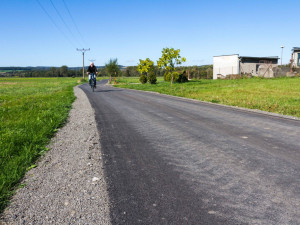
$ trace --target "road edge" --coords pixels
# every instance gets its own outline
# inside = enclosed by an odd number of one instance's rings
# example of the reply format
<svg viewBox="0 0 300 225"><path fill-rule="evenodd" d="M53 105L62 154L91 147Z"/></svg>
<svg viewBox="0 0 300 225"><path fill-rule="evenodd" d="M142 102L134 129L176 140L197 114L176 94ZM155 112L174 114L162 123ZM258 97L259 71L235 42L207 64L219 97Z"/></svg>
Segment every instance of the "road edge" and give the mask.
<svg viewBox="0 0 300 225"><path fill-rule="evenodd" d="M115 85L112 85L108 83L106 84L109 85L115 88L119 88L120 89L136 91L141 92L146 92L154 94L161 95L173 98L191 101L192 102L197 102L209 105L213 105L221 107L230 108L235 110L251 112L251 113L267 115L268 116L276 117L286 119L298 121L300 121L300 118L292 116L269 112L257 109L250 109L242 107L236 106L225 105L216 103L209 102L201 100L194 99L183 97L165 94L157 92L151 91L147 91L132 89L120 87L116 87Z"/></svg>

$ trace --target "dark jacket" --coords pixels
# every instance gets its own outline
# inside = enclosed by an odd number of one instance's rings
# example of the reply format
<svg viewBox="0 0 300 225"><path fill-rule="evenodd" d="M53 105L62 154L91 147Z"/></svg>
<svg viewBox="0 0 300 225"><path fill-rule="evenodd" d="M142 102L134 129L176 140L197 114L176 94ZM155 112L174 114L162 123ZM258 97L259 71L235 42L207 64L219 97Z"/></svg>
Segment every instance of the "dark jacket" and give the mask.
<svg viewBox="0 0 300 225"><path fill-rule="evenodd" d="M88 73L92 73L96 74L97 70L96 66L94 65L93 67L89 66L87 70Z"/></svg>

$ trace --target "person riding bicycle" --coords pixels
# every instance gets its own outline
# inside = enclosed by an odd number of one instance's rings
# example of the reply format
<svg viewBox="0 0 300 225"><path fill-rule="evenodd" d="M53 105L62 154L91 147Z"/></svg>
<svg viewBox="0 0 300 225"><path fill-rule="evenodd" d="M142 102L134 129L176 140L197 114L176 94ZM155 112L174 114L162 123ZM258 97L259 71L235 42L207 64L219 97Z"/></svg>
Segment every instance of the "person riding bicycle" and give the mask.
<svg viewBox="0 0 300 225"><path fill-rule="evenodd" d="M94 84L95 82L95 88L96 86L96 75L98 72L96 67L93 62L91 62L89 68L88 66L87 72L89 75L89 84L91 84L92 75L93 73Z"/></svg>

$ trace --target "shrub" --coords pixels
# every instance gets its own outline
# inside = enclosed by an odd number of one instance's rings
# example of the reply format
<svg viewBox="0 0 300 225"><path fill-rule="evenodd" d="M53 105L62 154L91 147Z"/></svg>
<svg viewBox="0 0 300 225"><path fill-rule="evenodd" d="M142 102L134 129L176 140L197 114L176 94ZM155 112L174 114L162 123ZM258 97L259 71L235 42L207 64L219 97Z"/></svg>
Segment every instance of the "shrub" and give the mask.
<svg viewBox="0 0 300 225"><path fill-rule="evenodd" d="M166 72L164 75L164 80L167 81L171 81L172 77L171 73ZM179 73L177 72L173 72L173 82L177 82L177 81L179 77Z"/></svg>
<svg viewBox="0 0 300 225"><path fill-rule="evenodd" d="M177 82L181 83L188 82L188 79L185 70L183 73L179 75Z"/></svg>
<svg viewBox="0 0 300 225"><path fill-rule="evenodd" d="M147 76L145 74L141 74L140 77L139 81L143 84L147 83Z"/></svg>
<svg viewBox="0 0 300 225"><path fill-rule="evenodd" d="M171 81L171 74L169 72L165 72L163 76L164 77L164 81Z"/></svg>
<svg viewBox="0 0 300 225"><path fill-rule="evenodd" d="M149 71L148 78L148 82L151 84L156 84L157 80L156 75L152 70L150 73Z"/></svg>

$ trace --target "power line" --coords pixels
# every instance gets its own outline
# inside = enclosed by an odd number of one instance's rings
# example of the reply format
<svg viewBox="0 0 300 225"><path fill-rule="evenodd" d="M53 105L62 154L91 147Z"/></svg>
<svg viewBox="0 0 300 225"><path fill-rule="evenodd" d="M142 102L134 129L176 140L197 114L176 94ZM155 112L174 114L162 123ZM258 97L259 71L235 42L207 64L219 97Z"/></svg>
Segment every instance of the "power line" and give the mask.
<svg viewBox="0 0 300 225"><path fill-rule="evenodd" d="M78 41L75 37L73 33L63 18L55 6L52 0L50 0L51 3L57 14L66 27L73 37L74 39Z"/></svg>
<svg viewBox="0 0 300 225"><path fill-rule="evenodd" d="M76 24L74 19L73 18L72 14L71 14L69 9L65 1L66 0L63 0L64 5L67 10L68 13L75 27L83 42L83 43L87 44L86 43L80 31L79 30L77 25Z"/></svg>
<svg viewBox="0 0 300 225"><path fill-rule="evenodd" d="M58 26L47 11L40 2L39 0L36 0L41 8L48 17L53 24L59 31L74 48L75 46L74 44L66 35Z"/></svg>

